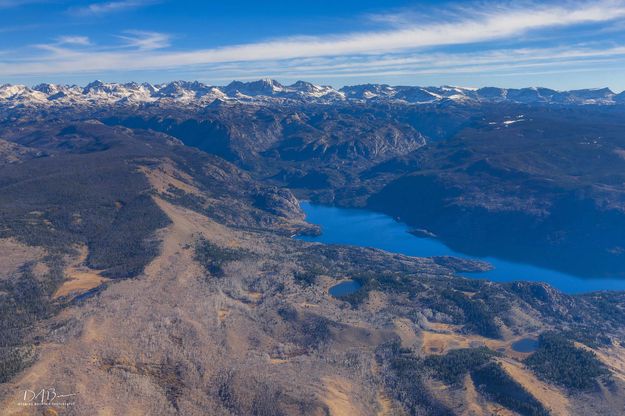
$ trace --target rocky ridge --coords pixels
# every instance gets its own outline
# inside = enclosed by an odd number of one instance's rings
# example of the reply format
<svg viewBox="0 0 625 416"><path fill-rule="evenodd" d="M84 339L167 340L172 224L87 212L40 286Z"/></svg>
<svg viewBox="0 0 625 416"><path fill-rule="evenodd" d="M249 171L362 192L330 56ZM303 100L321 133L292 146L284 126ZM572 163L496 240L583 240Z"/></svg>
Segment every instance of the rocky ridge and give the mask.
<svg viewBox="0 0 625 416"><path fill-rule="evenodd" d="M291 85L283 85L273 79L262 79L257 81L248 82L234 81L225 86L212 86L196 81L177 81L161 84L139 83L109 83L94 81L83 87L75 85L41 84L32 87L8 84L0 85L0 107L10 108L21 107L98 106L121 105L195 106L218 105L224 103L281 104L306 103L329 104L345 102L363 103L372 102L414 104L425 104L450 102L469 103L513 103L567 105L611 105L625 103L625 92L616 93L607 88L558 91L547 88L534 87L514 89L492 87L472 88L449 86L431 87L409 86L391 86L384 84L368 84L347 86L337 89L330 86L322 86L299 80Z"/></svg>

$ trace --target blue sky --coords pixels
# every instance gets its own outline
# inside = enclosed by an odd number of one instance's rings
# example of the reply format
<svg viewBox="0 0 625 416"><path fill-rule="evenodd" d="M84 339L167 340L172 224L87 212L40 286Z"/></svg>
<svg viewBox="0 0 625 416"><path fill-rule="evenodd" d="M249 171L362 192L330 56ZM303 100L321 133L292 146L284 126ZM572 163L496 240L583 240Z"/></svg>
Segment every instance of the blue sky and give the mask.
<svg viewBox="0 0 625 416"><path fill-rule="evenodd" d="M51 82L84 84L92 80L164 82L177 79L196 80L222 86L233 79L248 80L269 77L287 83L301 79L336 86L374 82L400 85L535 86L569 89L607 86L618 92L625 89L625 0L517 1L492 1L310 0L288 1L230 0L226 1L140 0L82 1L43 0L0 0L0 82L33 84Z"/></svg>

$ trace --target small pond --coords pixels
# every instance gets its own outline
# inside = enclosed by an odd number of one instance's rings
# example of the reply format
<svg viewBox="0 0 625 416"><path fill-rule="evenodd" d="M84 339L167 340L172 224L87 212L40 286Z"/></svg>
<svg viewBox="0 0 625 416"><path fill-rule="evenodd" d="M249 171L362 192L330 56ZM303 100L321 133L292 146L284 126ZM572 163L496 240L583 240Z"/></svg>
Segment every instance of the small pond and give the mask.
<svg viewBox="0 0 625 416"><path fill-rule="evenodd" d="M351 294L356 292L361 288L361 284L354 280L346 280L335 285L329 288L329 294L337 298L343 297Z"/></svg>
<svg viewBox="0 0 625 416"><path fill-rule="evenodd" d="M528 353L533 352L537 349L539 344L538 340L531 338L524 338L514 342L511 346L514 351L524 353Z"/></svg>

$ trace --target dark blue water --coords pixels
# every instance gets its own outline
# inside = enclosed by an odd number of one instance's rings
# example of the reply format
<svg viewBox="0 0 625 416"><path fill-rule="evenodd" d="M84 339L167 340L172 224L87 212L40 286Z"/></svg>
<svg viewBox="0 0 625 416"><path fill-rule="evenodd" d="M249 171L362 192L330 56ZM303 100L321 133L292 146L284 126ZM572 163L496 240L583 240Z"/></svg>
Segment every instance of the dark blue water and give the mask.
<svg viewBox="0 0 625 416"><path fill-rule="evenodd" d="M518 352L527 353L534 352L538 347L539 343L536 339L530 338L523 338L511 344L513 350Z"/></svg>
<svg viewBox="0 0 625 416"><path fill-rule="evenodd" d="M465 274L467 276L501 282L520 280L545 282L567 293L580 293L604 290L625 290L625 279L611 278L583 278L555 270L522 263L512 262L492 257L474 257L454 251L435 238L422 238L409 233L409 227L386 215L366 210L338 208L301 202L301 206L307 214L307 221L322 227L322 234L316 237L302 236L297 238L307 241L313 241L331 244L345 244L371 247L413 256L427 257L432 256L454 256L464 258L471 258L486 261L493 265L494 269L489 272Z"/></svg>
<svg viewBox="0 0 625 416"><path fill-rule="evenodd" d="M340 283L329 288L329 294L335 297L339 298L356 292L361 288L361 284L356 281L352 280L347 280Z"/></svg>

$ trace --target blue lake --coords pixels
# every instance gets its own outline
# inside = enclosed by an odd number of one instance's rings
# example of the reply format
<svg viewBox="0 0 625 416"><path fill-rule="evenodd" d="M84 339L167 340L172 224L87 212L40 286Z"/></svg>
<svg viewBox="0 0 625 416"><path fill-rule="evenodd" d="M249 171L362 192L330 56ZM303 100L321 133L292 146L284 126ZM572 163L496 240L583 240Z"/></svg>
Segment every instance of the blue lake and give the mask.
<svg viewBox="0 0 625 416"><path fill-rule="evenodd" d="M492 257L475 257L454 251L437 239L418 237L408 232L411 228L407 225L396 221L390 216L362 209L347 209L313 204L302 201L301 206L306 213L308 222L319 225L322 230L321 236L298 236L301 240L331 244L345 244L376 248L412 256L426 257L435 256L452 256L476 259L488 262L494 266L493 270L480 273L465 273L464 276L502 282L520 280L545 282L567 293L580 293L604 290L625 290L625 279L611 278L583 278L559 271L517 262L512 262Z"/></svg>

